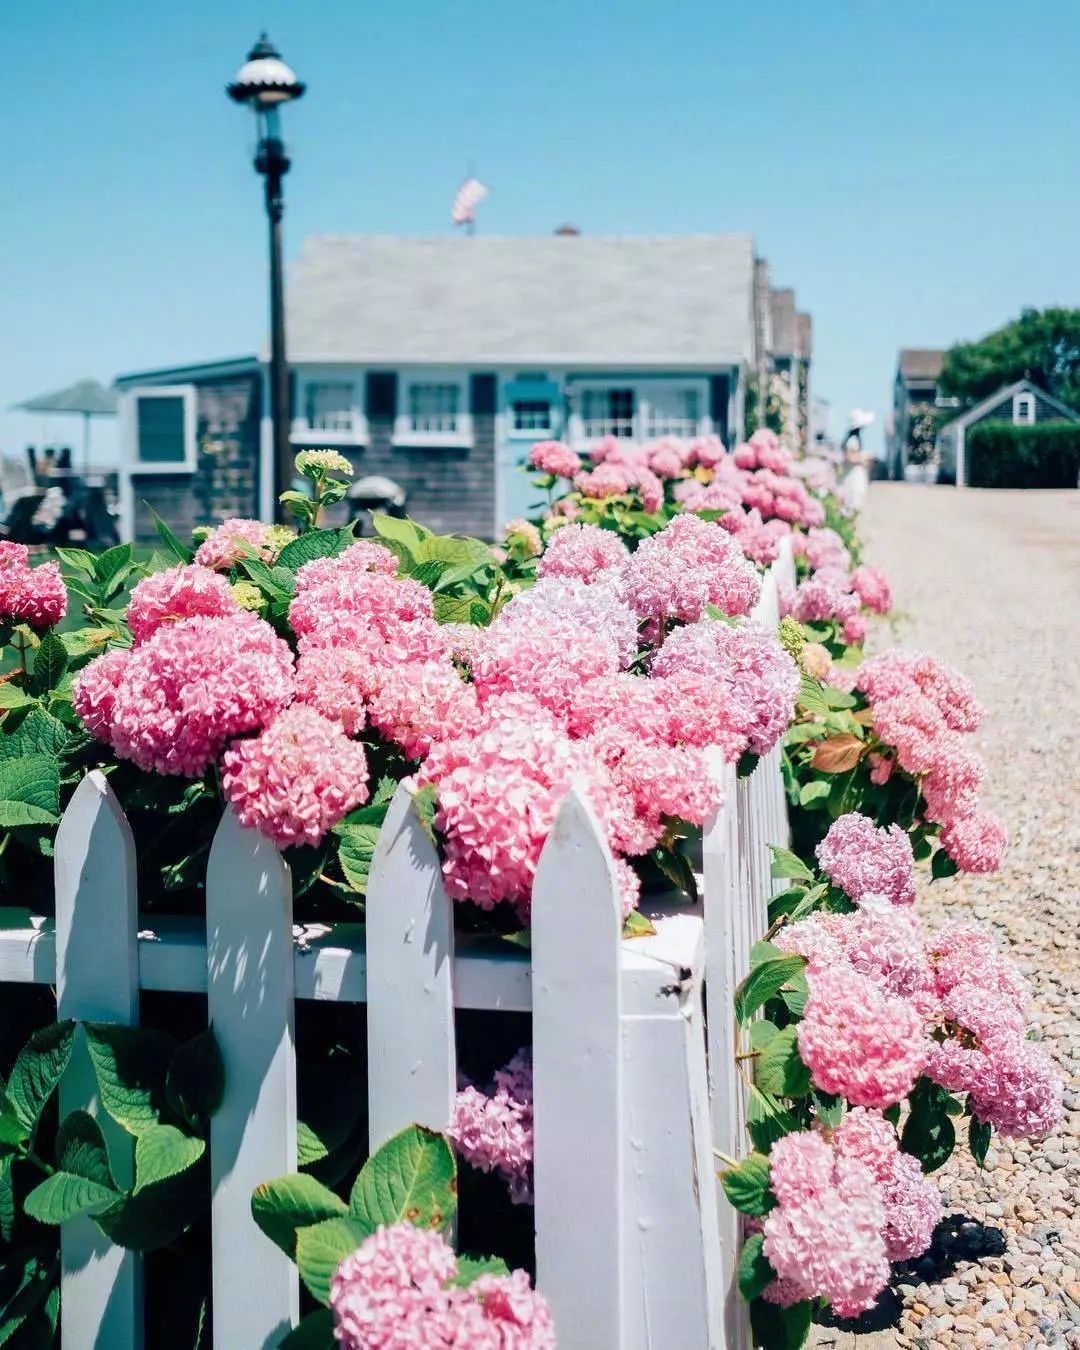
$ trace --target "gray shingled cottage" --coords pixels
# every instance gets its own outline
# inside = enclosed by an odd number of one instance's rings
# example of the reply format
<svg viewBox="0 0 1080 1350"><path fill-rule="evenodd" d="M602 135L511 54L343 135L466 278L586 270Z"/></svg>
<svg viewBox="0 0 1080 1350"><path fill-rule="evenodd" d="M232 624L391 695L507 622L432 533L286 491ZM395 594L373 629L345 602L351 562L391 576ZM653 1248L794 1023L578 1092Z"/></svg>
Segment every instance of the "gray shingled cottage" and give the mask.
<svg viewBox="0 0 1080 1350"><path fill-rule="evenodd" d="M292 438L296 446L331 446L355 461L357 476L390 480L404 490L408 512L439 531L462 531L489 538L534 500L522 463L533 440L559 436L582 450L604 434L630 437L717 432L728 442L742 432L745 383L762 350L773 360L769 331L756 316L771 312L755 293L768 269L757 268L749 234L671 237L488 237L316 236L307 241L288 278L287 345L292 382ZM147 502L179 529L233 515L270 514L272 492L264 361L251 358L121 376L121 512L126 535L140 539L153 536ZM809 368L808 320L798 358Z"/></svg>

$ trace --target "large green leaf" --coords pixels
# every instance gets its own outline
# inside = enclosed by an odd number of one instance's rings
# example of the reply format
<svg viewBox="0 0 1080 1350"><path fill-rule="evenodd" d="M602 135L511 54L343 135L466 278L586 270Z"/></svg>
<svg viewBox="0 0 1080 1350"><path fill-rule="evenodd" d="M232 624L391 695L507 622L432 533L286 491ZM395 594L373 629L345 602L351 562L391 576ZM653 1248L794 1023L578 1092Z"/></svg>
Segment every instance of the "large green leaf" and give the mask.
<svg viewBox="0 0 1080 1350"><path fill-rule="evenodd" d="M989 1124L980 1122L973 1115L969 1122L968 1136L969 1150L981 1169L984 1166L992 1135L992 1128Z"/></svg>
<svg viewBox="0 0 1080 1350"><path fill-rule="evenodd" d="M36 700L10 681L5 681L0 684L0 711L10 711L35 706Z"/></svg>
<svg viewBox="0 0 1080 1350"><path fill-rule="evenodd" d="M453 1151L444 1136L419 1125L411 1125L393 1137L368 1159L356 1180L350 1198L350 1212L372 1230L380 1225L390 1225L404 1220L426 1228L441 1229L450 1222L456 1207L456 1169Z"/></svg>
<svg viewBox="0 0 1080 1350"><path fill-rule="evenodd" d="M36 755L0 761L0 829L54 823L58 820L59 802L59 766L55 760L44 756Z"/></svg>
<svg viewBox="0 0 1080 1350"><path fill-rule="evenodd" d="M295 1259L297 1235L299 1231L331 1218L348 1217L348 1207L335 1193L309 1175L297 1173L259 1184L252 1195L251 1206L253 1218L261 1230L290 1257Z"/></svg>
<svg viewBox="0 0 1080 1350"><path fill-rule="evenodd" d="M310 530L287 543L277 557L275 566L294 572L305 563L319 559L335 556L354 541L351 531L338 529Z"/></svg>
<svg viewBox="0 0 1080 1350"><path fill-rule="evenodd" d="M478 1257L463 1255L458 1257L458 1271L449 1283L454 1286L467 1287L480 1276L488 1274L507 1276L511 1273L508 1264L500 1257Z"/></svg>
<svg viewBox="0 0 1080 1350"><path fill-rule="evenodd" d="M339 827L338 857L343 874L350 887L359 894L365 894L371 866L382 824L357 822Z"/></svg>
<svg viewBox="0 0 1080 1350"><path fill-rule="evenodd" d="M784 955L767 960L753 969L737 988L735 996L735 1010L737 1019L742 1026L770 998L782 989L789 980L802 973L806 963L803 957L796 955Z"/></svg>
<svg viewBox="0 0 1080 1350"><path fill-rule="evenodd" d="M31 683L31 692L40 696L55 686L66 671L68 663L68 655L65 647L59 636L50 630L43 637L35 653Z"/></svg>
<svg viewBox="0 0 1080 1350"><path fill-rule="evenodd" d="M769 1187L770 1168L768 1158L759 1153L753 1153L741 1161L737 1166L725 1169L719 1175L725 1194L733 1206L741 1212L753 1216L762 1216L775 1207L776 1201Z"/></svg>
<svg viewBox="0 0 1080 1350"><path fill-rule="evenodd" d="M138 1136L135 1151L135 1193L180 1174L191 1167L203 1156L206 1147L204 1141L187 1135L173 1125L157 1124Z"/></svg>
<svg viewBox="0 0 1080 1350"><path fill-rule="evenodd" d="M6 1153L0 1156L0 1240L6 1243L11 1241L16 1214L15 1200L11 1172L14 1154Z"/></svg>
<svg viewBox="0 0 1080 1350"><path fill-rule="evenodd" d="M927 1078L921 1077L909 1097L911 1108L903 1129L901 1140L903 1150L919 1159L925 1173L934 1171L950 1157L955 1145L955 1128L952 1121L950 1108L954 1102L948 1092Z"/></svg>
<svg viewBox="0 0 1080 1350"><path fill-rule="evenodd" d="M320 1303L327 1305L331 1280L342 1260L353 1252L373 1230L352 1215L328 1219L299 1231L296 1243L296 1259L301 1278L311 1294Z"/></svg>
<svg viewBox="0 0 1080 1350"><path fill-rule="evenodd" d="M205 1132L211 1117L221 1105L225 1089L225 1069L220 1050L211 1027L179 1046L169 1066L166 1081L166 1088L169 1104L196 1131Z"/></svg>
<svg viewBox="0 0 1080 1350"><path fill-rule="evenodd" d="M801 1128L799 1120L771 1095L763 1092L755 1085L751 1084L748 1091L747 1112L747 1129L756 1150L766 1154L778 1139Z"/></svg>
<svg viewBox="0 0 1080 1350"><path fill-rule="evenodd" d="M810 1073L799 1056L796 1026L789 1026L780 1031L761 1052L760 1058L756 1061L755 1078L758 1086L762 1091L775 1097L798 1097L806 1095L810 1089Z"/></svg>
<svg viewBox="0 0 1080 1350"><path fill-rule="evenodd" d="M116 1244L135 1251L150 1251L166 1246L176 1240L206 1209L209 1197L207 1157L205 1153L192 1167L124 1196L94 1217L96 1225Z"/></svg>
<svg viewBox="0 0 1080 1350"><path fill-rule="evenodd" d="M61 1224L82 1213L103 1208L116 1201L120 1195L112 1174L105 1143L99 1124L86 1112L77 1110L64 1119L58 1132L56 1150L58 1162L57 1170L26 1196L24 1207L28 1215L42 1223Z"/></svg>
<svg viewBox="0 0 1080 1350"><path fill-rule="evenodd" d="M157 1125L166 1094L166 1074L177 1048L175 1039L163 1032L119 1026L114 1024L86 1022L84 1030L104 1109L129 1133L138 1136Z"/></svg>
<svg viewBox="0 0 1080 1350"><path fill-rule="evenodd" d="M279 1350L335 1350L337 1343L334 1338L334 1326L333 1315L328 1308L320 1308L306 1315L299 1325L288 1334L280 1343Z"/></svg>
<svg viewBox="0 0 1080 1350"><path fill-rule="evenodd" d="M59 719L40 708L35 708L25 716L17 728L0 736L0 760L42 757L55 758L62 755L72 740L71 734Z"/></svg>
<svg viewBox="0 0 1080 1350"><path fill-rule="evenodd" d="M366 1086L363 1079L346 1064L334 1060L325 1064L313 1065L304 1076L300 1093L297 1139L297 1157L300 1168L308 1167L326 1158L349 1139L365 1112Z"/></svg>
<svg viewBox="0 0 1080 1350"><path fill-rule="evenodd" d="M166 549L178 562L187 564L192 562L194 555L194 550L182 544L166 523L149 503L144 502L153 520L158 535Z"/></svg>
<svg viewBox="0 0 1080 1350"><path fill-rule="evenodd" d="M762 1251L764 1236L760 1232L751 1235L746 1241L741 1252L738 1269L738 1281L740 1292L747 1303L759 1297L765 1288L775 1277L775 1272Z"/></svg>
<svg viewBox="0 0 1080 1350"><path fill-rule="evenodd" d="M17 1057L6 1090L7 1100L19 1121L30 1131L35 1128L46 1103L58 1084L71 1056L75 1026L74 1022L69 1019L50 1024L33 1033Z"/></svg>
<svg viewBox="0 0 1080 1350"><path fill-rule="evenodd" d="M803 1300L785 1308L758 1298L751 1306L751 1318L755 1344L767 1350L799 1350L804 1345L811 1326L813 1306L809 1300Z"/></svg>
<svg viewBox="0 0 1080 1350"><path fill-rule="evenodd" d="M798 856L788 849L773 845L768 845L773 856L770 872L772 877L812 882L814 878L814 872Z"/></svg>

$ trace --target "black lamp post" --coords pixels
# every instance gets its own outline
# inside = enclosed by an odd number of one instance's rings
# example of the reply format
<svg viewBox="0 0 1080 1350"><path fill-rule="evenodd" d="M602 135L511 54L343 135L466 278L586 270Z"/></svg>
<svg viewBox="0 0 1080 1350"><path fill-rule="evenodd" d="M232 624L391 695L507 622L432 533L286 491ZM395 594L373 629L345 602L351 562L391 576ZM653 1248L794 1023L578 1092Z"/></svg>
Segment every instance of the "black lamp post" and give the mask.
<svg viewBox="0 0 1080 1350"><path fill-rule="evenodd" d="M280 135L279 106L303 95L305 88L263 32L226 91L235 102L248 104L256 111L258 135L254 167L265 178L265 204L269 223L270 267L270 405L273 440L275 497L289 487L292 477L292 459L290 442L289 385L286 353L281 244L281 222L284 208L283 179L291 164Z"/></svg>

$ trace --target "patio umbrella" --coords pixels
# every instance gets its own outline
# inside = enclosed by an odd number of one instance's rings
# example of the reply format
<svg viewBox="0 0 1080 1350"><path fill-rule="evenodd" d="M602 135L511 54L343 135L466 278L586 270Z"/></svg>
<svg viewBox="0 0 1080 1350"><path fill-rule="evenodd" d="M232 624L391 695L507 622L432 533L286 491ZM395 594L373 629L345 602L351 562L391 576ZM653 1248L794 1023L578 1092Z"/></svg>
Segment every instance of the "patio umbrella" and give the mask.
<svg viewBox="0 0 1080 1350"><path fill-rule="evenodd" d="M15 410L59 414L77 414L83 417L83 463L84 475L89 467L90 437L90 422L94 416L116 416L117 398L115 392L107 389L93 379L85 379L63 389L34 397L14 405Z"/></svg>

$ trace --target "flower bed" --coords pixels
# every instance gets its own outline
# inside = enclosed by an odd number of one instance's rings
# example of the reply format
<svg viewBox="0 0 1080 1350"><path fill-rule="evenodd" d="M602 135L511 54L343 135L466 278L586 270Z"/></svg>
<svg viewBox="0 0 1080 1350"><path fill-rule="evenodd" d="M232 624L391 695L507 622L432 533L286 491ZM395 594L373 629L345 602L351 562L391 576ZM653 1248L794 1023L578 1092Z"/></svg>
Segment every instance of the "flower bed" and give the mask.
<svg viewBox="0 0 1080 1350"><path fill-rule="evenodd" d="M25 551L0 552L0 610L10 660L0 687L0 830L5 883L28 889L41 873L60 810L88 767L104 767L136 831L148 907L199 910L210 828L224 804L281 848L292 867L301 919L361 916L377 835L398 782L410 778L462 927L527 944L536 863L566 792L575 785L593 808L617 863L626 935L650 931L637 906L651 888L696 892L690 847L721 802L724 763L745 774L781 745L795 847L775 850L774 876L792 883L777 893L735 1007L750 1101L748 1158L727 1160L722 1186L748 1220L739 1280L763 1345L796 1345L825 1303L841 1318L870 1308L889 1279L889 1264L925 1251L941 1207L930 1174L950 1153L962 1120L974 1155L984 1157L992 1131L1042 1138L1060 1113L1060 1088L1039 1048L1027 1039L1024 985L984 933L959 920L929 933L913 911L915 869L994 871L1005 847L1004 830L977 802L982 766L964 743L981 716L968 682L927 655L899 652L862 658L869 621L891 607L887 578L862 563L854 523L839 508L825 465L796 459L768 432L727 454L717 440L599 443L588 464L559 442L536 445L531 458L549 508L533 521L513 521L500 548L376 516L377 540L317 527L323 505L342 499L347 462L332 452L306 452L297 459L310 491L288 496L299 531L234 520L185 544L162 525L162 553L139 565L125 545L99 556L61 549L69 591L82 601L86 625L58 633L67 602L56 564L32 567ZM376 1220L326 1291L342 1344L387 1345L384 1321L435 1305L446 1343L551 1345L550 1321L519 1275L488 1272L460 1295L450 1249ZM498 1177L518 1206L530 1202L532 1091L528 1045L507 1045L500 1061L482 1046L475 1081L463 1083L449 1137L467 1169ZM748 619L781 540L790 539L798 576L776 633ZM328 1089L312 1108L329 1138L350 1137L356 1104ZM331 1186L356 1176L356 1148Z"/></svg>

